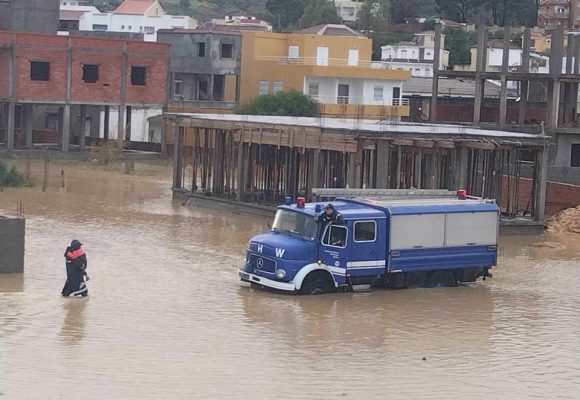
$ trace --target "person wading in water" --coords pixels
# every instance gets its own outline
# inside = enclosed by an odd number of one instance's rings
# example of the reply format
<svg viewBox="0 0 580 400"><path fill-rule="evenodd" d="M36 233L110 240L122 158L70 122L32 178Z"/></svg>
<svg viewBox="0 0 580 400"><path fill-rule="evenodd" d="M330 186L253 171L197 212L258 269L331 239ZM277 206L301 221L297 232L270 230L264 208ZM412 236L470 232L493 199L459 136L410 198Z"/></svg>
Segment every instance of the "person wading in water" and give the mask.
<svg viewBox="0 0 580 400"><path fill-rule="evenodd" d="M73 240L70 245L66 250L64 255L66 262L67 279L62 291L62 296L68 297L72 294L74 296L87 296L88 290L86 285L85 278L89 279L86 273L87 263L87 258L82 247L82 243L77 240Z"/></svg>

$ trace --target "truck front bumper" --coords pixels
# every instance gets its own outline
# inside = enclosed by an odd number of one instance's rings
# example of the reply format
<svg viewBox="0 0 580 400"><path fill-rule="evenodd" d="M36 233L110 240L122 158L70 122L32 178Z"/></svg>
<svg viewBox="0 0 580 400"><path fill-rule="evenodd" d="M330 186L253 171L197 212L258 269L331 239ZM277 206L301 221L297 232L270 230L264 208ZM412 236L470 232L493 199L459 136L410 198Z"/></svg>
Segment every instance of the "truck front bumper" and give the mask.
<svg viewBox="0 0 580 400"><path fill-rule="evenodd" d="M244 271L240 269L238 273L242 281L255 284L260 285L274 289L289 292L295 292L296 289L294 283L290 282L282 282L273 280L266 278L250 273Z"/></svg>

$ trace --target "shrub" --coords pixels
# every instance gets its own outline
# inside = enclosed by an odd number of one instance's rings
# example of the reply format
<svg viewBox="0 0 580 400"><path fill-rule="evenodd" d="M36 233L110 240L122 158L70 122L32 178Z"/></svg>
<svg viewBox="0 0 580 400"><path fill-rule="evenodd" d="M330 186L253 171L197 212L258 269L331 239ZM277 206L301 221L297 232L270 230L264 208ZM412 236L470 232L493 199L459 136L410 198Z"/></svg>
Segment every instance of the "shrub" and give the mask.
<svg viewBox="0 0 580 400"><path fill-rule="evenodd" d="M287 91L274 94L261 95L249 103L238 106L234 111L238 114L257 115L292 116L301 117L313 117L318 115L318 103L312 98L297 91Z"/></svg>

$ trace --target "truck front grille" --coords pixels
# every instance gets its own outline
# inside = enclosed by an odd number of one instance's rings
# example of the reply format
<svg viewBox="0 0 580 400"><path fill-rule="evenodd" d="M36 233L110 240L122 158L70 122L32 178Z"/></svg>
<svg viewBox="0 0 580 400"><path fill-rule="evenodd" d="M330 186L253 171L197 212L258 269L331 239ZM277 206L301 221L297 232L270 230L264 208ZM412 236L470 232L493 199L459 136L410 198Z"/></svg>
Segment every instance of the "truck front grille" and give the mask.
<svg viewBox="0 0 580 400"><path fill-rule="evenodd" d="M250 254L249 259L249 263L252 268L255 269L267 272L274 273L276 269L276 261L259 255Z"/></svg>

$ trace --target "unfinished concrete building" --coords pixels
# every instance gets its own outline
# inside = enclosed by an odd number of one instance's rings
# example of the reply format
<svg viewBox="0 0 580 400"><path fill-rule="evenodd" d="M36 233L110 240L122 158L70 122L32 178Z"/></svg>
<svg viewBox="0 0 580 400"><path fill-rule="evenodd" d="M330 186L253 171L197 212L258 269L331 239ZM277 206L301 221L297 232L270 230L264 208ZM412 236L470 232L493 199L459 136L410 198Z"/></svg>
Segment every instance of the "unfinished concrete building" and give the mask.
<svg viewBox="0 0 580 400"><path fill-rule="evenodd" d="M230 111L239 102L240 84L241 53L242 37L238 32L213 30L214 31L174 29L176 30L159 30L158 35L158 41L170 44L169 89L169 110L211 112Z"/></svg>
<svg viewBox="0 0 580 400"><path fill-rule="evenodd" d="M466 188L470 194L497 199L506 220L521 223L543 223L546 197L546 168L545 137L538 135L447 125L419 124L392 124L350 119L176 113L164 115L168 124L173 124L174 162L174 195L181 197L194 196L198 193L225 199L274 205L283 202L285 196L304 196L311 200L313 188L453 189ZM521 161L529 158L534 177L525 188L521 180Z"/></svg>
<svg viewBox="0 0 580 400"><path fill-rule="evenodd" d="M548 180L580 185L580 130L578 126L578 86L580 82L580 62L574 63L574 59L580 59L580 36L575 33L568 34L568 47L563 49L564 35L561 27L552 31L549 73L531 72L530 64L531 31L527 28L524 33L521 67L515 70L509 67L510 41L504 41L503 57L501 69L492 71L486 68L487 63L488 33L484 26L479 26L477 33L478 41L477 46L475 71L444 71L434 68L433 95L429 112L431 122L439 122L438 96L440 79L471 80L475 81L475 98L473 104L473 125L483 127L534 133L544 132L551 137L549 156ZM485 121L484 114L486 81L500 82L499 110L494 121ZM508 86L514 82L518 85L519 95L516 103L518 108L510 112L508 98ZM545 86L546 93L543 103L544 107L540 109L536 98L532 106L531 93L533 86ZM436 56L441 43L441 25L436 25ZM504 37L511 37L511 28L507 25L504 30ZM433 61L437 66L438 60ZM533 106L535 111L531 112Z"/></svg>
<svg viewBox="0 0 580 400"><path fill-rule="evenodd" d="M166 83L169 49L167 44L111 39L76 37L10 32L0 32L0 149L11 153L21 148L32 149L38 143L68 152L73 143L83 150L87 141L109 140L109 112L113 107L119 116L115 137L127 141L131 141L131 111L133 107L148 108L162 108L166 101ZM54 110L39 117L34 110L41 107ZM99 114L102 109L104 116L103 121L90 115Z"/></svg>
<svg viewBox="0 0 580 400"><path fill-rule="evenodd" d="M58 29L60 0L2 0L0 3L0 31L5 30L56 34Z"/></svg>

